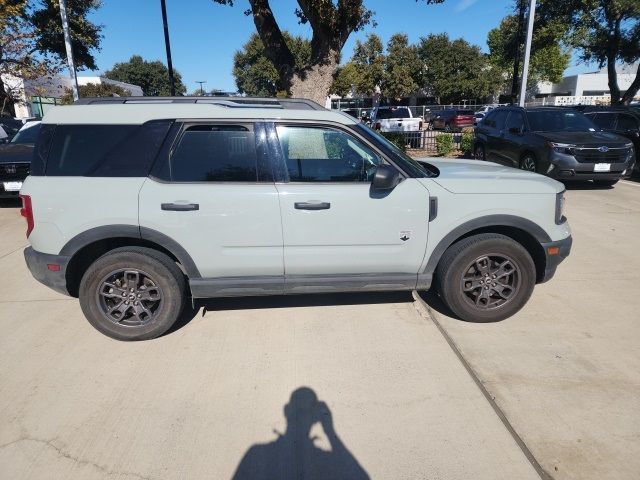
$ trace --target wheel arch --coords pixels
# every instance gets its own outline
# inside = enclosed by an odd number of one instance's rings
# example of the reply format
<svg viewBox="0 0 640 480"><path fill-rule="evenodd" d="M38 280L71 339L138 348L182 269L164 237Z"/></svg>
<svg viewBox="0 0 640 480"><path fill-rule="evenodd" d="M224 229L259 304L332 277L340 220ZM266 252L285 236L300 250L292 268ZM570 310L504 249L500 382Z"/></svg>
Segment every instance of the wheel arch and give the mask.
<svg viewBox="0 0 640 480"><path fill-rule="evenodd" d="M193 260L183 247L171 238L153 229L131 225L110 225L90 229L74 237L66 243L60 252L60 256L66 256L70 258L65 274L67 289L70 295L77 297L80 281L85 271L96 259L114 249L129 246L138 246L150 248L163 253L176 262L186 275L190 278L200 278L201 276Z"/></svg>
<svg viewBox="0 0 640 480"><path fill-rule="evenodd" d="M532 257L536 268L536 281L541 282L544 276L546 264L546 257L542 243L550 242L551 238L540 226L525 218L508 215L493 215L480 217L462 224L451 231L436 245L428 260L422 275L426 278L431 279L443 255L452 245L465 238L482 233L495 233L502 234L513 239L524 247Z"/></svg>

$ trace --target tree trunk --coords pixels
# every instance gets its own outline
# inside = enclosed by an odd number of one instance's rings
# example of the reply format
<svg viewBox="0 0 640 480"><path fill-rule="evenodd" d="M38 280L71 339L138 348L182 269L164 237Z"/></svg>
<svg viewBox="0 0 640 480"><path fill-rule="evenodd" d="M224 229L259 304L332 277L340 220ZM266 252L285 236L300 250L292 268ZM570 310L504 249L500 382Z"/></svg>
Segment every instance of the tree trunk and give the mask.
<svg viewBox="0 0 640 480"><path fill-rule="evenodd" d="M331 51L324 61L317 63L302 70L294 73L289 81L290 86L289 90L293 97L310 99L318 103L324 108L329 91L334 79L334 75L338 67L339 52Z"/></svg>
<svg viewBox="0 0 640 480"><path fill-rule="evenodd" d="M640 64L639 64L635 79L626 91L622 98L621 103L624 105L628 105L633 99L636 94L640 89Z"/></svg>
<svg viewBox="0 0 640 480"><path fill-rule="evenodd" d="M15 109L14 102L10 95L6 93L4 85L0 77L0 116L7 116L7 114L10 116L15 117Z"/></svg>
<svg viewBox="0 0 640 480"><path fill-rule="evenodd" d="M611 105L616 105L620 103L620 89L618 84L615 60L615 55L607 55L607 62L608 84L610 91L611 101Z"/></svg>

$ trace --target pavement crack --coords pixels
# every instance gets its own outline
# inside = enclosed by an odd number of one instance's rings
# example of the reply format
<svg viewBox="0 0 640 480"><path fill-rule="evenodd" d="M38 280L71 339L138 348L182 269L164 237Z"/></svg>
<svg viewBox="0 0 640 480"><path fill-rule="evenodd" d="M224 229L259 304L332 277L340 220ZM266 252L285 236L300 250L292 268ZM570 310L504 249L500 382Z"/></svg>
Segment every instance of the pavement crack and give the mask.
<svg viewBox="0 0 640 480"><path fill-rule="evenodd" d="M58 456L58 457L67 459L78 465L86 465L94 468L98 471L109 476L121 476L132 477L141 480L153 480L152 477L145 476L134 472L112 470L105 466L92 461L80 458L75 456L54 444L55 439L50 440L27 436L23 436L17 439L0 445L0 450L8 447L12 445L24 442L34 442L48 447L54 450Z"/></svg>

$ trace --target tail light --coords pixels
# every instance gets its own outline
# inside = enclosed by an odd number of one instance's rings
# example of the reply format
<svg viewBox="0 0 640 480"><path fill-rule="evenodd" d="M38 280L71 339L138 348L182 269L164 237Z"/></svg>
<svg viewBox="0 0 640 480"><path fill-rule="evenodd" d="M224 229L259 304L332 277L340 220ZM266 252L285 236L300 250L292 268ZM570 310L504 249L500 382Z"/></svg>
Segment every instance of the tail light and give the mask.
<svg viewBox="0 0 640 480"><path fill-rule="evenodd" d="M376 122L374 126L375 131L376 130L380 130L381 128L381 124L380 122Z"/></svg>
<svg viewBox="0 0 640 480"><path fill-rule="evenodd" d="M34 221L32 205L31 197L28 195L19 195L22 200L22 207L20 211L20 215L26 219L27 223L27 230L26 235L28 238L33 230L34 226Z"/></svg>

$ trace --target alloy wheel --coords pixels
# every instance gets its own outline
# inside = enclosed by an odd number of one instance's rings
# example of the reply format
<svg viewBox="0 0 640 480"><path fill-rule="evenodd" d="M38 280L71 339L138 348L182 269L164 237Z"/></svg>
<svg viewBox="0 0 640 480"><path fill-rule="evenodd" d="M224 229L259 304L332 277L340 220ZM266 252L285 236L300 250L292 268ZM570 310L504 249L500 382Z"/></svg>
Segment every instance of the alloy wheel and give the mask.
<svg viewBox="0 0 640 480"><path fill-rule="evenodd" d="M521 169L528 171L535 172L536 172L536 164L534 159L530 156L527 156L522 159L521 164Z"/></svg>
<svg viewBox="0 0 640 480"><path fill-rule="evenodd" d="M513 299L516 295L520 286L520 274L517 264L510 258L501 254L490 254L478 257L464 270L461 280L461 287L466 300L481 310L488 310L502 307Z"/></svg>
<svg viewBox="0 0 640 480"><path fill-rule="evenodd" d="M105 276L99 284L97 295L97 302L105 318L114 323L122 326L137 327L147 325L153 321L161 309L163 301L163 294L159 286L147 273L133 268L116 270Z"/></svg>

